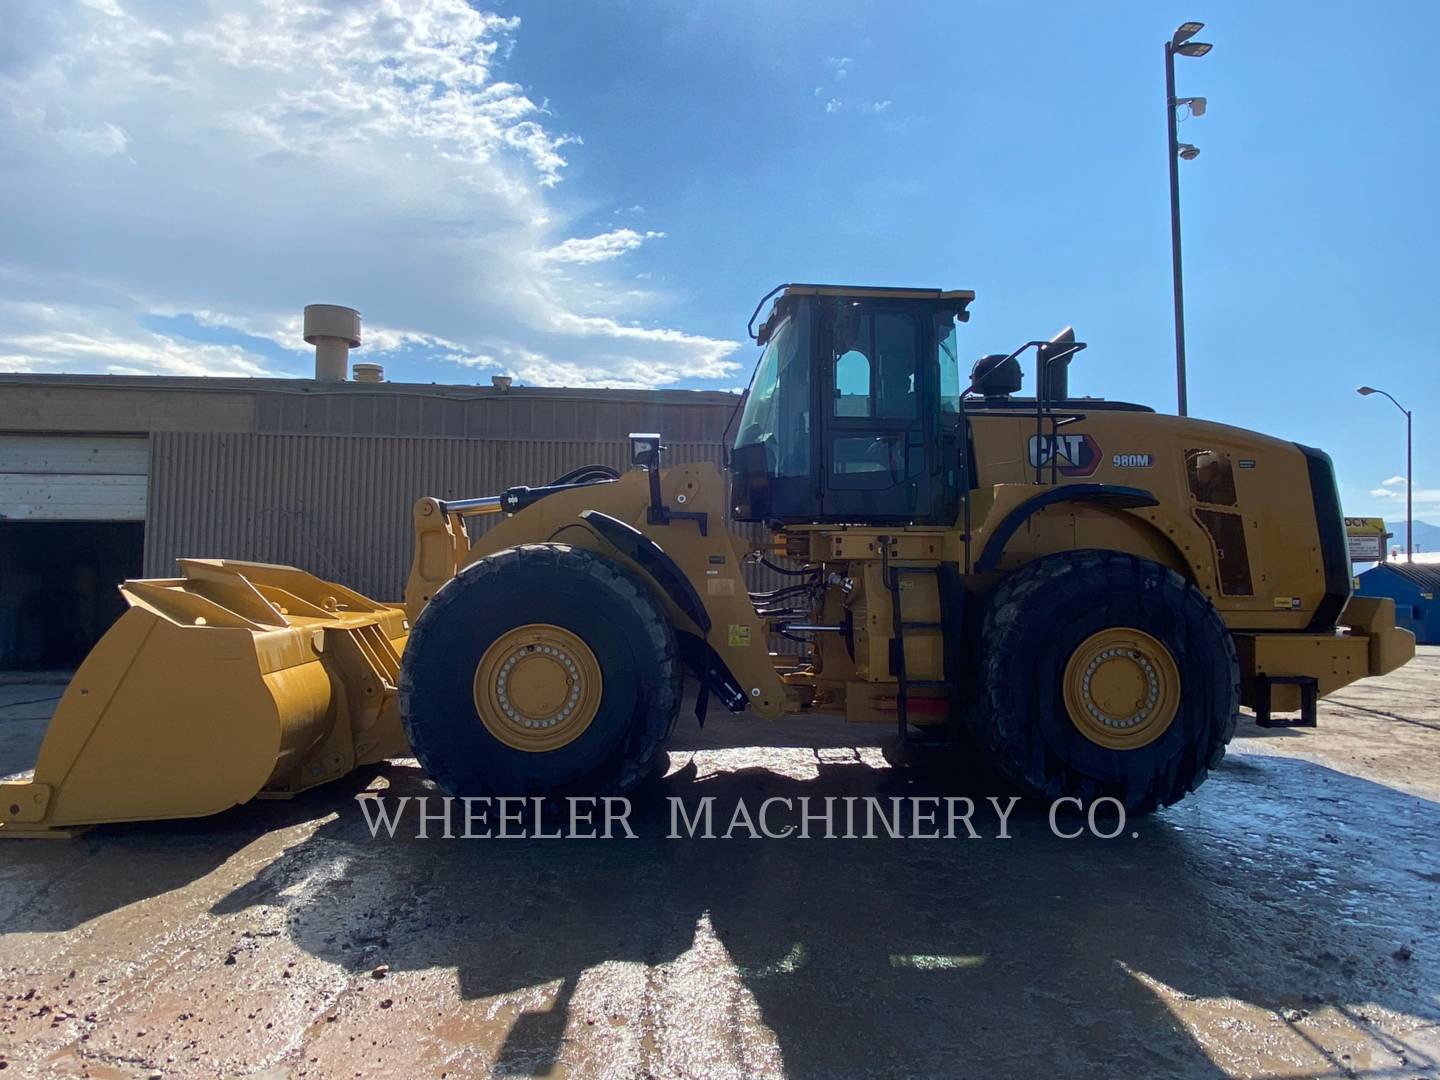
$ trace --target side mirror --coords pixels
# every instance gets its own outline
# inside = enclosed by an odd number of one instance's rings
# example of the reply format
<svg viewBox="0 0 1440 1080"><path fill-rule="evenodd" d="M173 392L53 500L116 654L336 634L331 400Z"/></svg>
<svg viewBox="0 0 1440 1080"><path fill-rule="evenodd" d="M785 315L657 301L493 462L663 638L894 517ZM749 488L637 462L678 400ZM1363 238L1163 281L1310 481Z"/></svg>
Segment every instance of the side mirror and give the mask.
<svg viewBox="0 0 1440 1080"><path fill-rule="evenodd" d="M661 448L659 433L631 433L628 437L630 441L630 453L631 465L651 469L659 467Z"/></svg>

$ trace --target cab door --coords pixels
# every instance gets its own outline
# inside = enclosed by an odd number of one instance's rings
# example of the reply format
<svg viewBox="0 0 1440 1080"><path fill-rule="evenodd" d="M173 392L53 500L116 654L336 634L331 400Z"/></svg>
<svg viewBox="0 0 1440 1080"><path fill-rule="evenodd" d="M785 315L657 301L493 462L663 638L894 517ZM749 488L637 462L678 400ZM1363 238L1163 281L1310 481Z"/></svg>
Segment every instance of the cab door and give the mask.
<svg viewBox="0 0 1440 1080"><path fill-rule="evenodd" d="M932 375L920 358L926 354L929 331L922 313L907 305L843 300L831 306L818 337L822 418L822 450L826 517L858 521L909 520L928 513L927 430L934 415Z"/></svg>

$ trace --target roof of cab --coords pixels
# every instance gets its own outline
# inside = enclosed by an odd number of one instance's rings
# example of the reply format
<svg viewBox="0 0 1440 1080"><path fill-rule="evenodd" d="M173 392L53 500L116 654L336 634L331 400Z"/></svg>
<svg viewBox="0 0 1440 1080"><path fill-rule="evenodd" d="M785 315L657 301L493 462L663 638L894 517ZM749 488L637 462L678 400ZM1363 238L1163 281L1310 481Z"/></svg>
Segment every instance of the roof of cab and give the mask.
<svg viewBox="0 0 1440 1080"><path fill-rule="evenodd" d="M788 298L806 296L837 297L922 301L953 304L955 317L963 322L969 319L968 305L976 298L972 290L952 290L803 283L787 283L775 287L759 301L747 326L747 332L757 344L765 345L782 302ZM769 313L757 332L755 322L771 297L775 298Z"/></svg>
<svg viewBox="0 0 1440 1080"><path fill-rule="evenodd" d="M945 290L929 288L908 288L822 284L793 283L785 286L782 296L798 295L847 296L851 295L870 298L952 300L968 303L974 300L976 295L973 290Z"/></svg>

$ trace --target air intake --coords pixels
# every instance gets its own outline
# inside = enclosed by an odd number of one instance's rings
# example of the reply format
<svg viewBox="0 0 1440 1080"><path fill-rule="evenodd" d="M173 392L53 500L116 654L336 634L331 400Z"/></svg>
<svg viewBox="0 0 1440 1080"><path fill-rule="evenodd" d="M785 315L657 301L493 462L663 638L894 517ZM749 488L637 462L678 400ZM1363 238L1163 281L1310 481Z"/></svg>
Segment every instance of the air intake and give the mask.
<svg viewBox="0 0 1440 1080"><path fill-rule="evenodd" d="M315 346L315 380L320 381L346 381L349 365L348 356L351 349L361 347L361 314L353 309L337 305L313 304L305 307L303 318L303 335L306 342Z"/></svg>

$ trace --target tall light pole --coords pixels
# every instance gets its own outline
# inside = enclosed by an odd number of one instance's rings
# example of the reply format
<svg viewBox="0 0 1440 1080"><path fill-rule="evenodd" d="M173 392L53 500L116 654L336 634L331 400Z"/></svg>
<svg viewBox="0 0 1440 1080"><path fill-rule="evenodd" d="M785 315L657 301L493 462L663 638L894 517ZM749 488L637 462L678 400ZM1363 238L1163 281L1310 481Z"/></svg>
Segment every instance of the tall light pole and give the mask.
<svg viewBox="0 0 1440 1080"><path fill-rule="evenodd" d="M1406 562L1413 562L1413 520L1412 437L1412 414L1402 406L1388 392L1367 386L1362 386L1356 389L1360 395L1367 396L1378 393L1388 398L1406 417L1407 454L1406 459Z"/></svg>
<svg viewBox="0 0 1440 1080"><path fill-rule="evenodd" d="M1177 133L1177 110L1184 105L1196 116L1204 115L1206 98L1177 99L1175 89L1174 56L1202 57L1213 48L1209 43L1190 41L1204 26L1198 22L1186 22L1181 25L1164 47L1165 56L1172 249L1178 412L1180 416L1188 416L1185 347L1178 163L1180 159L1193 160L1200 151L1191 144L1179 144Z"/></svg>

